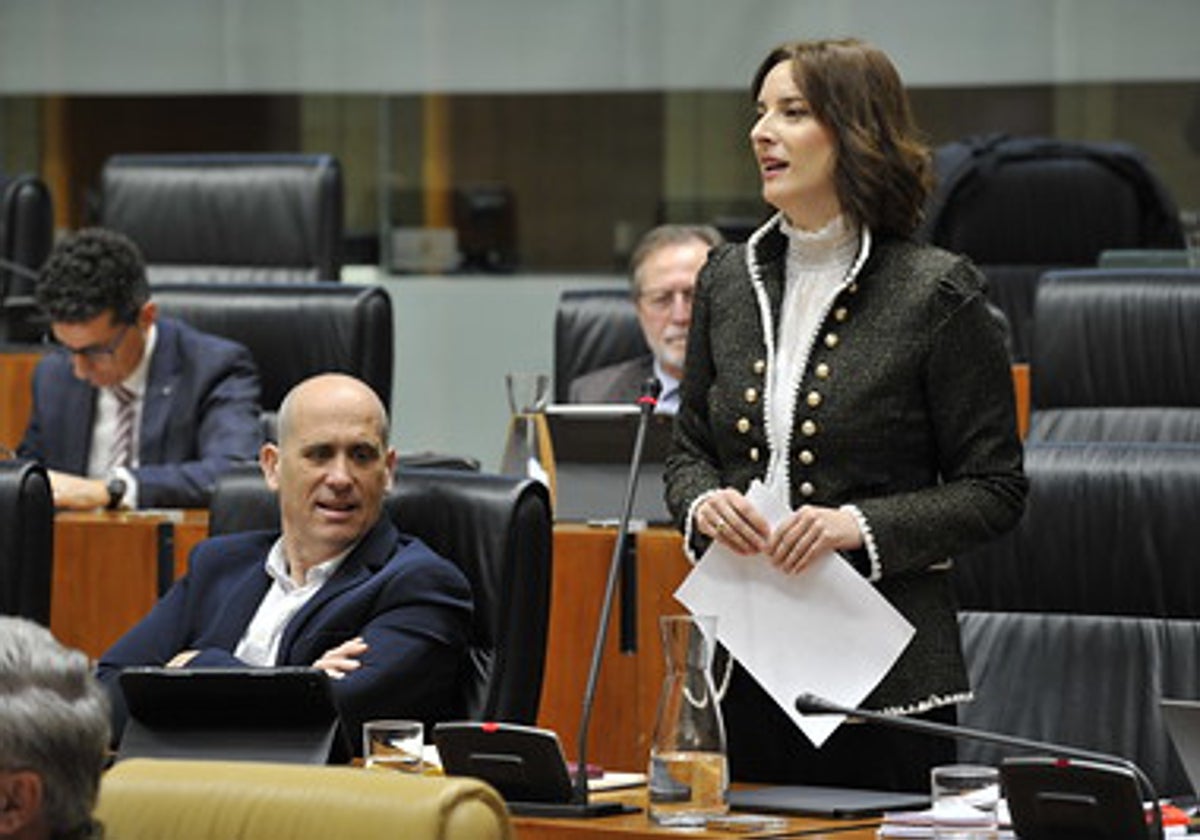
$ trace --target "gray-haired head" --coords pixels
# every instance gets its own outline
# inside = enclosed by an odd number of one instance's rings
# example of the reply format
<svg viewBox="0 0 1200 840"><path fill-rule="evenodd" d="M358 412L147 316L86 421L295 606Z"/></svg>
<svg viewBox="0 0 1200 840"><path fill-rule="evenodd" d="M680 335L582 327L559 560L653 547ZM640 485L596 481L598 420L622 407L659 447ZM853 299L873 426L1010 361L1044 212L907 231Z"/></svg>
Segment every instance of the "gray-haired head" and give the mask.
<svg viewBox="0 0 1200 840"><path fill-rule="evenodd" d="M108 701L93 672L85 654L63 646L44 627L25 619L0 615L0 771L33 771L42 781L42 813L53 837L63 840L93 836L92 813L110 737Z"/></svg>
<svg viewBox="0 0 1200 840"><path fill-rule="evenodd" d="M641 291L642 281L640 269L650 255L667 246L685 244L695 240L703 243L711 248L723 243L724 239L716 228L708 225L664 224L651 229L640 239L630 259L630 277L632 296L637 299Z"/></svg>

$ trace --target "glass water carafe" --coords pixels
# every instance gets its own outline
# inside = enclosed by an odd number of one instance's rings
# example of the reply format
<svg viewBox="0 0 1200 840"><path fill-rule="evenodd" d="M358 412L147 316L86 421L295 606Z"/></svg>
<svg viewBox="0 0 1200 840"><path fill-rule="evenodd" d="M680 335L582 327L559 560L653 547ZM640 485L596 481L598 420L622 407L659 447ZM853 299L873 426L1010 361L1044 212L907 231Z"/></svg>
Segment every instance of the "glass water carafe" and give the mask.
<svg viewBox="0 0 1200 840"><path fill-rule="evenodd" d="M711 673L714 648L716 619L712 616L663 616L660 620L666 668L650 752L648 805L650 818L659 825L682 827L703 826L708 819L728 812L728 775L724 728Z"/></svg>

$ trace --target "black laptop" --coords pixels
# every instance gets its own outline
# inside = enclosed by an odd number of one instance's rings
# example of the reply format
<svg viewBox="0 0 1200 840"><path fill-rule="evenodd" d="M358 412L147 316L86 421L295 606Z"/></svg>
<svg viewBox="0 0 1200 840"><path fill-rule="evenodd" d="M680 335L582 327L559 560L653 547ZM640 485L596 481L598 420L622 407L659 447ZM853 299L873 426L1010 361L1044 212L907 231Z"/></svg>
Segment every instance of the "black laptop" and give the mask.
<svg viewBox="0 0 1200 840"><path fill-rule="evenodd" d="M264 761L315 764L344 763L353 755L333 702L329 676L322 671L309 667L216 669L135 668L124 671L119 679L130 717L121 738L117 758L142 757Z"/></svg>
<svg viewBox="0 0 1200 840"><path fill-rule="evenodd" d="M553 450L556 482L554 519L565 522L615 523L620 517L630 470L640 411L635 405L608 405L592 404L547 406L545 413ZM631 518L651 524L665 524L670 522L663 494L663 466L671 445L674 416L667 414L652 414L649 420L643 445L642 462Z"/></svg>
<svg viewBox="0 0 1200 840"><path fill-rule="evenodd" d="M924 809L930 806L929 794L815 786L766 786L749 789L735 789L730 792L730 805L734 810L838 818L853 818L876 817L891 811Z"/></svg>

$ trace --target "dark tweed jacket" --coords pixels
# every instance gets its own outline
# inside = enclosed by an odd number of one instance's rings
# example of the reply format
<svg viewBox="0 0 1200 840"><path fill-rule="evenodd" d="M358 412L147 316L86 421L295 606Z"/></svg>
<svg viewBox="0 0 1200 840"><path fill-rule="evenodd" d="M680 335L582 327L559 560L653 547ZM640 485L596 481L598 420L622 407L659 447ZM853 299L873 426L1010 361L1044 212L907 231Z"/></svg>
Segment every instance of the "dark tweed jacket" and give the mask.
<svg viewBox="0 0 1200 840"><path fill-rule="evenodd" d="M1013 527L1023 511L1027 483L1023 473L1009 363L1001 327L987 309L981 275L967 260L935 248L896 238L876 239L862 269L845 284L819 330L798 390L788 455L792 506L854 504L863 512L879 557L875 570L863 550L849 558L917 629L912 643L865 704L871 708L909 711L941 705L970 692L959 641L955 600L945 562L956 553L985 542ZM715 249L697 284L673 451L666 464L666 501L682 531L692 504L702 493L726 485L744 491L752 479L765 476L769 446L764 425L767 337L755 285L769 302L771 335L777 331L784 284L786 238L775 227L756 239L756 278L750 278L745 244Z"/></svg>

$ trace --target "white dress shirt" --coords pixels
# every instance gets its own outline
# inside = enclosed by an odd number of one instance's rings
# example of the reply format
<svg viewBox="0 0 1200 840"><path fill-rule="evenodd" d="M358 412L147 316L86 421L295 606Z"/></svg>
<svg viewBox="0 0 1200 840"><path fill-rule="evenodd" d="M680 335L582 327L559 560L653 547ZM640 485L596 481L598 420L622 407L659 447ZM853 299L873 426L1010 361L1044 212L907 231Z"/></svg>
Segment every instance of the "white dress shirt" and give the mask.
<svg viewBox="0 0 1200 840"><path fill-rule="evenodd" d="M108 470L117 433L119 402L111 388L99 388L97 396L88 461L87 476L95 478L108 478L110 474ZM120 384L135 394L132 450L130 464L135 467L139 465L139 447L141 423L148 381L148 371L157 341L157 325L151 324L148 333L142 358L132 372ZM121 466L112 472L125 480L126 490L120 507L133 509L137 504L137 483L131 471Z"/></svg>
<svg viewBox="0 0 1200 840"><path fill-rule="evenodd" d="M655 358L653 366L654 372L662 387L655 409L657 413L677 414L680 404L680 381L665 371L659 360Z"/></svg>
<svg viewBox="0 0 1200 840"><path fill-rule="evenodd" d="M281 537L269 551L264 566L272 583L234 651L235 656L250 665L266 667L275 665L283 632L292 618L319 590L335 571L352 549L309 569L303 585L297 584L291 579Z"/></svg>

